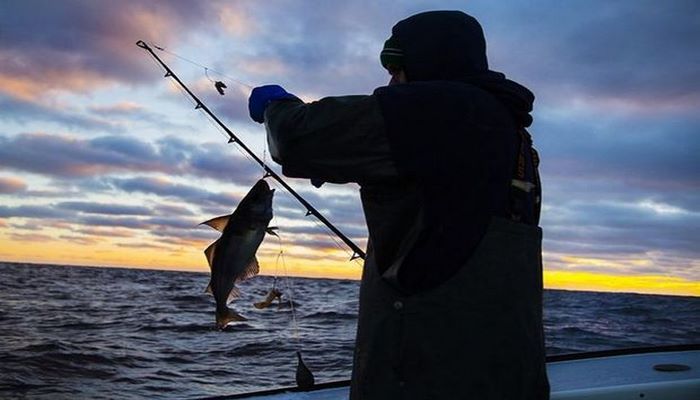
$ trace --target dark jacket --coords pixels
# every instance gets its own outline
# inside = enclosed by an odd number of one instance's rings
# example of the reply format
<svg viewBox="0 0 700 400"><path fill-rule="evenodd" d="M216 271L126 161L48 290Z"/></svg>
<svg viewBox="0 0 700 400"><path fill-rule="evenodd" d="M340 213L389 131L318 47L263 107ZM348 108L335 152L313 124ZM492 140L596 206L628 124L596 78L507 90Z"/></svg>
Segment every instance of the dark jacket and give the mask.
<svg viewBox="0 0 700 400"><path fill-rule="evenodd" d="M538 190L523 191L512 186L513 179L539 184L528 133L533 96L527 89L487 69L484 46L463 43L477 30L466 14L428 14L398 23L392 32L400 43L413 43L417 47L406 46L408 83L379 88L370 96L329 97L307 104L296 100L274 101L265 113L272 158L282 165L284 175L336 183L359 182L369 239L360 297L360 310L351 399L443 399L452 398L505 399L546 399L549 391L544 364L544 340L542 332L542 282ZM452 64L441 72L438 80L429 79L435 72L421 63L427 53ZM441 43L435 50L456 54L465 49L483 54L451 57L431 53L430 40L417 40L431 31ZM472 32L464 36L440 34L446 29L452 32L466 29Z"/></svg>

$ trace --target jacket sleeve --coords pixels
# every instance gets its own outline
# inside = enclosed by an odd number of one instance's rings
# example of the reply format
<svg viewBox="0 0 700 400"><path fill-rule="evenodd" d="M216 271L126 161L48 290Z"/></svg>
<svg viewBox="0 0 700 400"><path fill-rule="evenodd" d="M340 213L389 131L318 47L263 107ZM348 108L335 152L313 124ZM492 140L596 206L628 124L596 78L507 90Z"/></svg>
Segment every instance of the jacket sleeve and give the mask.
<svg viewBox="0 0 700 400"><path fill-rule="evenodd" d="M265 116L269 147L273 159L282 165L284 176L315 179L333 183L343 183L354 182L362 184L383 181L397 176L378 103L374 96L345 96L343 97L329 97L310 103L304 103L299 100L284 100L272 102L267 108Z"/></svg>

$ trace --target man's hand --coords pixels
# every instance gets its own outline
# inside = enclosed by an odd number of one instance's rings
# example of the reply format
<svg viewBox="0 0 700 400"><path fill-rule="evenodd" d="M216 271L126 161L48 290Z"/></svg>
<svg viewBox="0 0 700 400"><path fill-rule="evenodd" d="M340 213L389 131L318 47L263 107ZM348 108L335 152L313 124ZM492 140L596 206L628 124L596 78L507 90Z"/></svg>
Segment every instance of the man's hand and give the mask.
<svg viewBox="0 0 700 400"><path fill-rule="evenodd" d="M275 100L288 99L298 99L295 95L288 93L285 89L278 85L265 85L253 89L249 98L249 112L252 119L259 123L264 123L264 114L269 103Z"/></svg>

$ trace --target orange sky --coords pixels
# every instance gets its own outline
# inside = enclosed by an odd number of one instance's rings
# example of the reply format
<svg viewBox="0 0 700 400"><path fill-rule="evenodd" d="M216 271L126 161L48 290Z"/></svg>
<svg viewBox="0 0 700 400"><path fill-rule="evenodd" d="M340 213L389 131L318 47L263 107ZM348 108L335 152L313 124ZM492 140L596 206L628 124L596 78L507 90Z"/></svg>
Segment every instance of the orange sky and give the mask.
<svg viewBox="0 0 700 400"><path fill-rule="evenodd" d="M7 231L0 227L0 259L13 262L47 263L53 264L122 267L207 272L208 268L202 250L207 242L171 247L154 248L150 246L116 247L106 239L102 242L81 245L45 237L40 241L15 240L7 235ZM693 296L700 296L700 282L662 275L628 275L569 270L548 270L545 264L544 283L546 288L553 289L642 293ZM348 261L346 250L334 249L322 250L283 246L284 260L278 259L279 245L268 239L258 252L262 275L286 275L295 276L348 279L359 279L361 274L361 261Z"/></svg>
<svg viewBox="0 0 700 400"><path fill-rule="evenodd" d="M410 1L388 7L370 7L360 2L331 3L198 2L196 7L186 2L105 2L75 5L67 14L63 2L43 2L40 14L22 1L4 2L10 12L0 13L0 53L8 60L0 65L0 260L37 263L208 271L202 251L217 235L196 226L200 221L229 212L261 173L194 105L135 41L140 39L163 48L156 53L239 138L263 159L268 155L263 127L249 119L247 100L251 85L279 84L309 102L326 96L371 93L390 78L377 57L394 24L417 11ZM700 253L696 244L700 226L697 155L700 144L697 113L698 104L696 48L694 6L671 1L663 12L624 1L595 8L583 3L569 7L552 7L547 4L474 2L468 11L481 21L488 40L489 66L533 90L536 95L531 132L542 162L545 286L550 288L653 293L700 296ZM283 247L290 275L358 279L362 267L334 244L282 189L275 199L275 224L288 231ZM300 178L289 183L362 248L366 230L356 186L328 184L318 190ZM269 238L258 253L263 274L276 274L279 244ZM211 84L218 79L228 84L224 97ZM543 15L536 25L522 15ZM658 29L646 29L650 19Z"/></svg>

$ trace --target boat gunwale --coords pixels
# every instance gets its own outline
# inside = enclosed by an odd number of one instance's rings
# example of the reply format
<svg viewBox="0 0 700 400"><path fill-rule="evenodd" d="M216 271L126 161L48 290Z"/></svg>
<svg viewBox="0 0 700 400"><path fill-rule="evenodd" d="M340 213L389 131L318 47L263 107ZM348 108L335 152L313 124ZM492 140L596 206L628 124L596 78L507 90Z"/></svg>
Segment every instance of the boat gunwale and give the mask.
<svg viewBox="0 0 700 400"><path fill-rule="evenodd" d="M700 343L692 343L690 344L666 345L655 346L637 347L594 351L552 355L546 356L546 362L550 363L618 356L666 352L689 351L696 351L700 350ZM259 391L199 398L202 400L218 400L241 399L249 398L253 396L268 396L286 393L299 393L319 391L321 390L345 387L350 386L350 380L343 380L317 384L308 390L303 390L296 387L286 387Z"/></svg>

